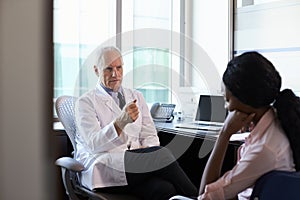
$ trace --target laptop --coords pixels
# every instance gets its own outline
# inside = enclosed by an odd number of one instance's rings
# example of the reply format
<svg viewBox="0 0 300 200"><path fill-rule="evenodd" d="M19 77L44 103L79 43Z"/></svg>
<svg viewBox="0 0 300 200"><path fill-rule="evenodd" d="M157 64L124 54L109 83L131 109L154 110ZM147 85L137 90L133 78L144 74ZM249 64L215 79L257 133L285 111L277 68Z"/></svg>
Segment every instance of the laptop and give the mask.
<svg viewBox="0 0 300 200"><path fill-rule="evenodd" d="M227 110L225 108L225 101L223 96L213 95L200 95L198 106L195 118L193 122L183 123L175 125L176 128L182 128L198 130L200 130L219 131L222 127L227 114Z"/></svg>

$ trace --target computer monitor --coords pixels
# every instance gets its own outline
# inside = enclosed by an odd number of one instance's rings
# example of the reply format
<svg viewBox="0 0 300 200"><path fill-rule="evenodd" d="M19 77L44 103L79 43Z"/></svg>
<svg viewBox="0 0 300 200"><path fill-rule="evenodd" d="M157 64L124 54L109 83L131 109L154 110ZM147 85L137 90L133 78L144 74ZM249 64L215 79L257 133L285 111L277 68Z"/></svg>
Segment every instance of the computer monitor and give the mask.
<svg viewBox="0 0 300 200"><path fill-rule="evenodd" d="M223 96L211 95L200 95L197 111L195 118L195 121L203 121L220 122L224 122L225 119L227 114L227 110L225 108L225 101Z"/></svg>

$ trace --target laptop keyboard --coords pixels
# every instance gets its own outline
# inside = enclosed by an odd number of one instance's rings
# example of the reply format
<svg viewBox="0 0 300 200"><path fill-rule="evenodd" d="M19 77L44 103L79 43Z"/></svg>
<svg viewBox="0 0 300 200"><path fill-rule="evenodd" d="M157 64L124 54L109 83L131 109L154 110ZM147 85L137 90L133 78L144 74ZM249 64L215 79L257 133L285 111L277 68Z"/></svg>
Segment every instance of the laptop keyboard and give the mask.
<svg viewBox="0 0 300 200"><path fill-rule="evenodd" d="M219 124L213 123L209 124L196 122L191 124L194 124L192 125L199 126L211 126L215 127L213 126L218 127L222 127L223 125L224 124Z"/></svg>
<svg viewBox="0 0 300 200"><path fill-rule="evenodd" d="M193 123L188 123L184 124L178 124L174 127L179 128L191 129L198 130L204 130L217 131L221 130L222 126L222 125L213 124L209 124Z"/></svg>

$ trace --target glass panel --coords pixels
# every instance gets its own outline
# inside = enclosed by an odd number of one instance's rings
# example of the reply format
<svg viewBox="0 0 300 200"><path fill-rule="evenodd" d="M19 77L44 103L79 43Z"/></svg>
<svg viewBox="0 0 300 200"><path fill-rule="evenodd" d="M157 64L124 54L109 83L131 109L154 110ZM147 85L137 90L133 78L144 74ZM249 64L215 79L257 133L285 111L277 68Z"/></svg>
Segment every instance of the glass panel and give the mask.
<svg viewBox="0 0 300 200"><path fill-rule="evenodd" d="M116 8L115 1L105 0L54 0L53 3L54 25L54 75L54 97L56 98L61 95L80 95L89 89L95 86L95 82L89 81L88 76L93 70L93 66L89 66L86 68L82 68L84 62L88 55L98 46L115 35L116 29Z"/></svg>
<svg viewBox="0 0 300 200"><path fill-rule="evenodd" d="M169 102L169 91L170 80L169 75L170 77L169 59L170 55L168 50L151 49L144 49L138 50L138 47L134 52L133 58L134 68L134 79L133 77L134 87L142 92L146 100L151 103L154 102Z"/></svg>
<svg viewBox="0 0 300 200"><path fill-rule="evenodd" d="M270 60L275 66L281 75L283 83L282 88L292 88L298 95L300 91L299 78L297 75L300 73L300 28L298 20L300 17L300 0L284 0L278 1L266 0L264 1L254 1L254 4L250 6L240 7L236 7L235 14L234 39L234 54L238 55L244 52L254 50L260 52Z"/></svg>
<svg viewBox="0 0 300 200"><path fill-rule="evenodd" d="M180 32L180 5L179 0L164 0L166 1L156 0L151 1L147 0L131 0L122 5L122 18L123 42L122 49L128 52L124 57L124 62L126 66L126 71L127 77L132 71L131 80L126 78L127 84L141 91L143 94L148 104L155 102L172 102L172 90L173 90L171 77L172 70L179 69L179 63L178 58L176 59L172 58L172 46L170 41L172 41L172 31ZM164 44L157 44L161 30L170 31L165 36L164 40L169 41ZM128 42L127 39L129 34L132 34L132 41ZM139 37L143 38L142 45L139 41ZM140 35L142 29L145 35ZM132 66L132 68L127 67Z"/></svg>
<svg viewBox="0 0 300 200"><path fill-rule="evenodd" d="M73 95L78 96L85 92L89 89L95 87L96 81L96 77L93 73L93 66L83 66L84 61L91 53L94 49L105 41L115 36L116 28L116 1L106 0L53 0L53 11L54 61L54 103L56 98L62 95ZM54 110L54 116L56 116L55 108Z"/></svg>

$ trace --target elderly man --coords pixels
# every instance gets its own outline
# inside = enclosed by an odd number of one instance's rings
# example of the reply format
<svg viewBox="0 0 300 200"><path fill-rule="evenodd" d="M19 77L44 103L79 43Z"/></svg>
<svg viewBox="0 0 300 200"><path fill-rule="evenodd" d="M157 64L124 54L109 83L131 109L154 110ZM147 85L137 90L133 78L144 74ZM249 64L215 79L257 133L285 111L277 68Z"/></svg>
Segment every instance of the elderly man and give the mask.
<svg viewBox="0 0 300 200"><path fill-rule="evenodd" d="M81 96L76 103L76 107L75 111L77 131L77 146L76 159L82 162L86 168L81 177L82 184L90 189L111 192L122 192L131 193L143 199L167 199L175 194L184 194L188 196L197 196L197 190L180 167L170 152L165 148L159 146L159 139L155 127L145 100L140 92L122 87L123 69L123 61L120 51L114 47L105 47L100 50L97 64L94 68L95 73L99 77L96 88Z"/></svg>

